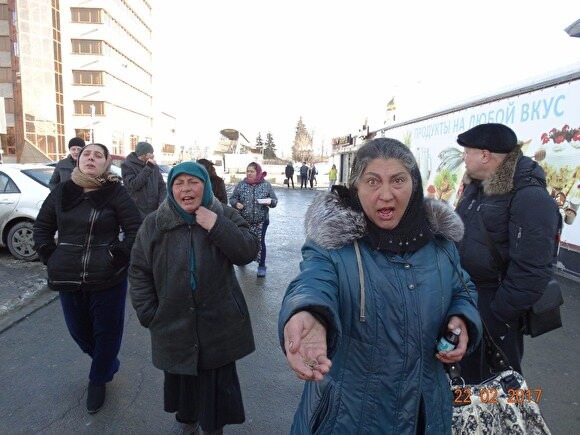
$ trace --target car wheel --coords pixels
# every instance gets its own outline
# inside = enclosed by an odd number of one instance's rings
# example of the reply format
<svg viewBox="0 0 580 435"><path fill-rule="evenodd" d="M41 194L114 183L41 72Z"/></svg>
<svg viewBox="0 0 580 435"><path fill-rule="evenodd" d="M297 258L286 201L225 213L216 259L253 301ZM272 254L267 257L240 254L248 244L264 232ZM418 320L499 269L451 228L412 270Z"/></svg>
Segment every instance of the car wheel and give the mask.
<svg viewBox="0 0 580 435"><path fill-rule="evenodd" d="M34 248L33 233L33 223L25 221L16 224L9 230L7 241L7 246L11 254L16 258L21 260L32 261L38 259L37 254Z"/></svg>

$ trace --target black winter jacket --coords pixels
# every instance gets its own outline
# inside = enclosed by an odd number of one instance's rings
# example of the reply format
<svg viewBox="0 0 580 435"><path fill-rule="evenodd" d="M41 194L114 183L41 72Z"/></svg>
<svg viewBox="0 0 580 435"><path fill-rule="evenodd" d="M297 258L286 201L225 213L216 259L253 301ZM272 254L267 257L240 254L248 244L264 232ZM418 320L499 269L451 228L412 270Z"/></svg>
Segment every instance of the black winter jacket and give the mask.
<svg viewBox="0 0 580 435"><path fill-rule="evenodd" d="M49 189L52 190L61 182L69 180L71 176L73 170L76 166L76 161L69 154L67 157L59 161L56 165L53 173L49 182Z"/></svg>
<svg viewBox="0 0 580 435"><path fill-rule="evenodd" d="M141 161L133 151L121 165L123 183L129 194L136 204L143 218L150 213L156 210L161 203L166 198L167 192L165 182L157 165L146 163Z"/></svg>
<svg viewBox="0 0 580 435"><path fill-rule="evenodd" d="M126 279L128 263L131 249L141 222L139 212L124 188L120 183L110 183L94 191L86 192L72 180L60 184L48 195L41 208L34 225L34 240L40 259L47 267L49 289L57 291L88 291L108 289ZM119 240L120 228L124 234L123 241ZM53 239L58 230L58 243Z"/></svg>
<svg viewBox="0 0 580 435"><path fill-rule="evenodd" d="M518 320L541 296L551 276L560 217L557 206L547 191L544 172L540 166L516 148L502 163L491 178L482 182L466 178L467 183L462 197L457 206L457 211L466 225L464 239L458 245L462 267L469 273L479 292L479 304L484 320L493 331L503 335L501 328L512 323L516 326ZM506 272L500 286L498 279L500 273L488 247L482 226L481 219L501 256L505 261Z"/></svg>
<svg viewBox="0 0 580 435"><path fill-rule="evenodd" d="M197 375L199 369L215 369L254 352L255 346L248 308L232 265L246 265L256 257L258 250L258 238L250 232L247 223L238 212L215 199L210 209L217 214L217 221L209 232L196 223L188 226L166 199L157 211L147 216L139 232L132 251L129 271L130 293L133 306L142 325L151 331L153 365L162 370L176 374ZM192 251L195 257L196 288L192 290L189 270Z"/></svg>

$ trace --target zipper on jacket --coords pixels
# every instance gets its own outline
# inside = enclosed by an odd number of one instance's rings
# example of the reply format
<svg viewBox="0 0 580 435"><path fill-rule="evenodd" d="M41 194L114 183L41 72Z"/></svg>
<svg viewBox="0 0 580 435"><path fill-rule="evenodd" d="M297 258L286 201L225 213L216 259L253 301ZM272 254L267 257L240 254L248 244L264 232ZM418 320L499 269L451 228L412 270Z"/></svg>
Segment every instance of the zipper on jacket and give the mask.
<svg viewBox="0 0 580 435"><path fill-rule="evenodd" d="M516 242L516 249L519 245L519 242L521 238L522 234L522 227L520 227L522 226L518 227L518 233L516 239L517 239Z"/></svg>
<svg viewBox="0 0 580 435"><path fill-rule="evenodd" d="M87 271L87 267L90 257L91 243L94 225L99 214L99 210L92 209L89 219L89 231L87 234L85 241L86 248L85 252L83 256L82 265L82 270L81 277L83 282L86 282Z"/></svg>
<svg viewBox="0 0 580 435"><path fill-rule="evenodd" d="M476 199L472 199L472 200L467 209L470 210L476 201Z"/></svg>

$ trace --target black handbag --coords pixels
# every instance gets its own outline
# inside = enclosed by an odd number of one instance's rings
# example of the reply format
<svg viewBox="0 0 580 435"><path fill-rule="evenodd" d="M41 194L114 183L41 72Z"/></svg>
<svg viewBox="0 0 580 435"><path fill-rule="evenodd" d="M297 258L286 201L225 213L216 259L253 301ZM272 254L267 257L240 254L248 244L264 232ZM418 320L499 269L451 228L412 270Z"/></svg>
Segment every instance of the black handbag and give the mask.
<svg viewBox="0 0 580 435"><path fill-rule="evenodd" d="M542 296L521 319L521 327L520 332L531 337L536 337L543 334L558 328L562 327L562 322L561 318L560 307L564 302L561 290L560 285L556 280L552 279L549 283Z"/></svg>

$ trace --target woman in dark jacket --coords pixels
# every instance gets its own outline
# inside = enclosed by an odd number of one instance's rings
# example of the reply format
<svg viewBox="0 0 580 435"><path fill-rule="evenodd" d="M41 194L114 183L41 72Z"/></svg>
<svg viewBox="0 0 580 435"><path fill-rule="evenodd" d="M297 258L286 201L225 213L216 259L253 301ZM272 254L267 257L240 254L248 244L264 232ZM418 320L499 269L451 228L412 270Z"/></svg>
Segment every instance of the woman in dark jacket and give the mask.
<svg viewBox="0 0 580 435"><path fill-rule="evenodd" d="M228 203L227 197L227 193L225 183L223 179L217 175L215 168L212 162L206 159L198 159L197 163L201 164L207 171L209 175L213 193L214 195L221 203L226 204Z"/></svg>
<svg viewBox="0 0 580 435"><path fill-rule="evenodd" d="M145 218L132 251L129 273L131 299L141 324L151 331L153 365L164 371L164 408L166 412L175 412L177 421L193 429L199 424L204 432L220 434L224 425L244 423L245 415L235 361L253 352L255 347L248 309L232 265L246 265L254 259L258 250L258 239L250 232L247 222L233 209L220 203L213 195L208 172L196 162L184 162L172 168L168 176L168 196L157 210Z"/></svg>
<svg viewBox="0 0 580 435"><path fill-rule="evenodd" d="M100 144L89 144L82 149L70 179L57 185L44 202L34 225L34 242L40 258L47 267L49 288L59 292L66 323L71 335L80 348L92 358L87 397L87 409L90 414L100 410L104 403L107 383L112 380L120 365L118 358L123 331L126 293L127 289L127 269L132 245L141 222L138 209L120 182L119 178L110 172L111 159L107 148ZM120 228L124 234L123 240L119 240ZM58 230L58 240L55 244L55 234Z"/></svg>
<svg viewBox="0 0 580 435"><path fill-rule="evenodd" d="M348 184L350 188L334 186L339 195L330 193L317 196L309 207L305 219L307 240L302 250L301 273L290 283L283 301L279 318L279 336L289 364L300 379L306 380L301 402L294 418L292 434L451 434L453 399L443 364L459 361L468 349L474 349L480 339L482 326L475 304L477 297L469 277L460 267L458 253L453 241L461 238L463 231L461 219L442 201L424 201L420 172L411 151L397 140L380 138L367 142L356 152ZM438 336L460 327L459 342L454 350L443 352L436 349Z"/></svg>

